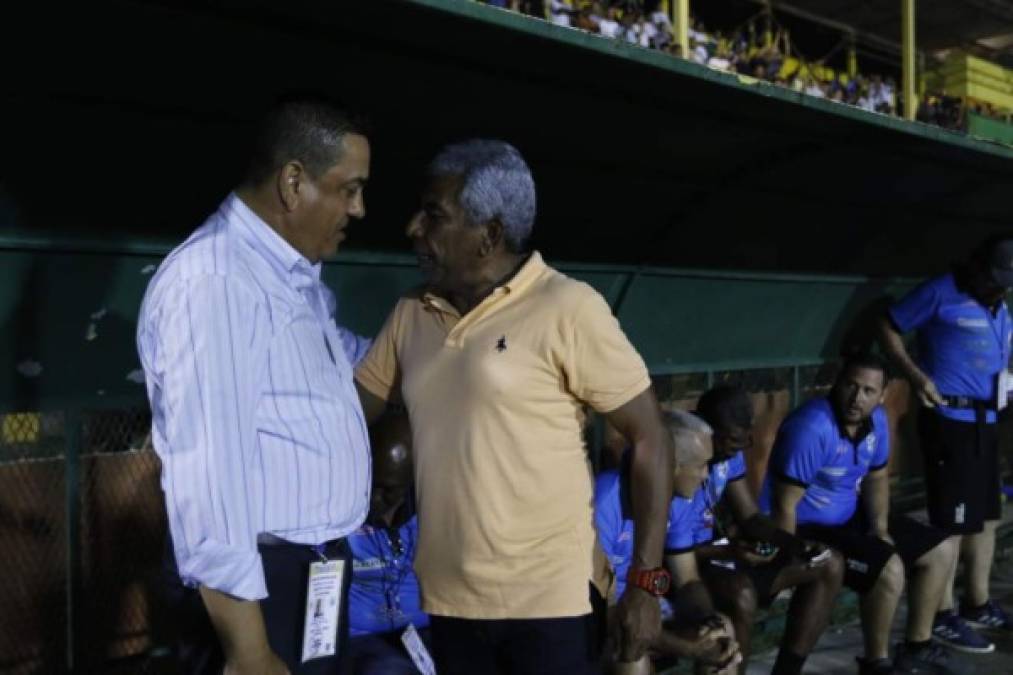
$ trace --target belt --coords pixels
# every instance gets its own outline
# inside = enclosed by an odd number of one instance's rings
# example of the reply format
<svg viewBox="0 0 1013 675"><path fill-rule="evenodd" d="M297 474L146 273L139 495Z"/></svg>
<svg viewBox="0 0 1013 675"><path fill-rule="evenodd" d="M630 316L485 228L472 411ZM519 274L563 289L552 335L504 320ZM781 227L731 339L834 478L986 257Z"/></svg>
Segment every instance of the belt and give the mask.
<svg viewBox="0 0 1013 675"><path fill-rule="evenodd" d="M256 537L257 544L261 546L305 546L308 548L313 548L317 546L328 546L331 544L339 544L344 540L344 536L337 539L330 539L317 544L303 544L290 541L270 532L260 532Z"/></svg>
<svg viewBox="0 0 1013 675"><path fill-rule="evenodd" d="M257 535L257 544L260 545L270 546L291 545L295 545L295 544L273 534L266 532L262 532Z"/></svg>
<svg viewBox="0 0 1013 675"><path fill-rule="evenodd" d="M964 396L941 395L941 397L948 407L960 409L971 409L985 411L998 411L995 402L982 400Z"/></svg>

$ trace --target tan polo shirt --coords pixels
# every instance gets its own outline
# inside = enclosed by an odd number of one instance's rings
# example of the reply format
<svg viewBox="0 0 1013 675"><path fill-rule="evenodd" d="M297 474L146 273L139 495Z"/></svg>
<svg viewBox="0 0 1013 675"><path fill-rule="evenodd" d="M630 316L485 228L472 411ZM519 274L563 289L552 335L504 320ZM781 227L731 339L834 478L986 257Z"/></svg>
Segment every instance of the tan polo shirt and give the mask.
<svg viewBox="0 0 1013 675"><path fill-rule="evenodd" d="M412 425L419 529L415 566L421 585L423 610L436 615L480 619L565 617L589 613L588 581L600 574L600 558L596 569L592 474L582 436L582 402L603 413L624 405L651 385L645 364L621 330L604 299L588 285L569 278L545 265L536 251L513 277L462 318L447 300L417 291L401 298L356 373L360 385L385 400L402 398Z"/></svg>

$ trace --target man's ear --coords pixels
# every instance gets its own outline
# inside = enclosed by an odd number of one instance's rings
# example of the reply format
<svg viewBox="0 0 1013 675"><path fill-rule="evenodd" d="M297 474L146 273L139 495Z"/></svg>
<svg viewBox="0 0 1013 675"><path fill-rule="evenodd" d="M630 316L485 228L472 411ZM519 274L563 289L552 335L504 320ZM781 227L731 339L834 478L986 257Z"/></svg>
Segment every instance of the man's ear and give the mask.
<svg viewBox="0 0 1013 675"><path fill-rule="evenodd" d="M278 173L277 180L277 187L280 201L287 212L294 211L299 205L303 188L303 183L306 179L305 169L300 161L294 160L285 164Z"/></svg>
<svg viewBox="0 0 1013 675"><path fill-rule="evenodd" d="M488 256L498 248L504 241L504 227L498 218L494 218L483 225L483 229L479 252L482 257Z"/></svg>

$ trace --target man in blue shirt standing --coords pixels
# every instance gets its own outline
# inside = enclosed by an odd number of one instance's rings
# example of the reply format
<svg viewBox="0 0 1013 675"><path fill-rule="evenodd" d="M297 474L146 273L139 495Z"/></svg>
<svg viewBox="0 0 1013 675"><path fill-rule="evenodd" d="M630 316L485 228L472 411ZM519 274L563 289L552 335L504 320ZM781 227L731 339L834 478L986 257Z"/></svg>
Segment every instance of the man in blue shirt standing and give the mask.
<svg viewBox="0 0 1013 675"><path fill-rule="evenodd" d="M678 597L669 593L678 608L674 615L668 598L661 599L665 628L650 646L650 652L662 656L691 658L710 666L729 668L739 662L738 647L732 637L733 630L728 620L715 612L704 589L697 579L681 579ZM699 417L682 411L664 412L666 426L673 437L675 452L674 470L665 544L666 550L692 550L693 524L692 498L706 476L712 453L711 430ZM595 523L601 545L615 573L615 601L621 598L626 589L634 552L634 523L630 490L629 458L626 454L619 470L604 471L597 476L595 487ZM660 593L666 594L670 589L667 583ZM618 668L632 666L619 661Z"/></svg>
<svg viewBox="0 0 1013 675"><path fill-rule="evenodd" d="M699 573L717 607L731 618L743 655L741 672L745 672L752 626L757 608L768 605L781 590L794 588L781 647L771 675L799 675L808 656L826 627L842 581L844 566L842 556L820 544L810 544L778 528L769 517L761 513L744 479L746 475L745 453L752 447L753 408L751 399L742 389L721 384L704 393L697 404L697 414L713 428L714 454L708 477L693 499L693 545ZM722 502L727 506L738 529L736 536L730 543L715 515L715 510Z"/></svg>
<svg viewBox="0 0 1013 675"><path fill-rule="evenodd" d="M924 455L929 516L932 523L950 534L965 558L967 574L965 598L958 615L954 610L953 579L957 567L950 569L948 587L933 630L934 638L963 651L992 652L993 644L969 626L1013 631L1013 620L989 597L989 581L997 525L1001 515L1001 491L998 458L997 418L1008 394L1007 373L1010 358L1011 320L1004 298L1013 285L1013 234L988 238L953 272L925 281L892 307L880 325L880 338L885 350L899 366L923 405L918 417L920 444ZM910 356L901 337L910 331L917 331L917 359Z"/></svg>
<svg viewBox="0 0 1013 675"><path fill-rule="evenodd" d="M418 671L400 637L410 624L418 631L424 643L428 642L429 617L421 609L418 580L412 567L418 530L412 495L411 431L406 416L390 414L370 429L373 461L373 478L370 508L366 523L347 538L352 552L353 571L349 595L349 616L351 671L357 675L416 675Z"/></svg>
<svg viewBox="0 0 1013 675"><path fill-rule="evenodd" d="M831 545L846 557L845 584L859 593L865 656L859 660L861 675L926 672L943 675L956 672L946 652L931 642L931 625L945 587L946 571L956 558L956 547L942 531L905 517L889 516L889 428L882 402L887 382L886 362L873 355L853 355L846 360L828 397L815 398L794 411L781 423L772 452L760 502L783 530ZM889 632L905 581L905 567L910 571L909 608L906 641L899 646L893 664L888 658Z"/></svg>

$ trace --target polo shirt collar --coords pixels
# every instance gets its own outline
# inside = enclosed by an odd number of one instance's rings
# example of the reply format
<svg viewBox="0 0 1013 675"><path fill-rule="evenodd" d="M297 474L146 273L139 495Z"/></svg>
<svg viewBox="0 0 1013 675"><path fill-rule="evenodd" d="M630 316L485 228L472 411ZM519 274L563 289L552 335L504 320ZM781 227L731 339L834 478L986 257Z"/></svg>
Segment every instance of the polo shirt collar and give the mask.
<svg viewBox="0 0 1013 675"><path fill-rule="evenodd" d="M833 419L840 438L846 439L853 447L854 460L857 465L858 459L858 447L874 432L874 426L871 415L859 425L854 438L848 436L845 428L838 417L836 409L831 399L827 397L827 402L830 407Z"/></svg>
<svg viewBox="0 0 1013 675"><path fill-rule="evenodd" d="M486 303L492 297L525 291L546 269L546 264L538 251L532 251L514 275L493 290L475 309ZM441 310L450 312L456 315L457 311L449 301L429 290L423 292L423 302L429 306L434 306Z"/></svg>

